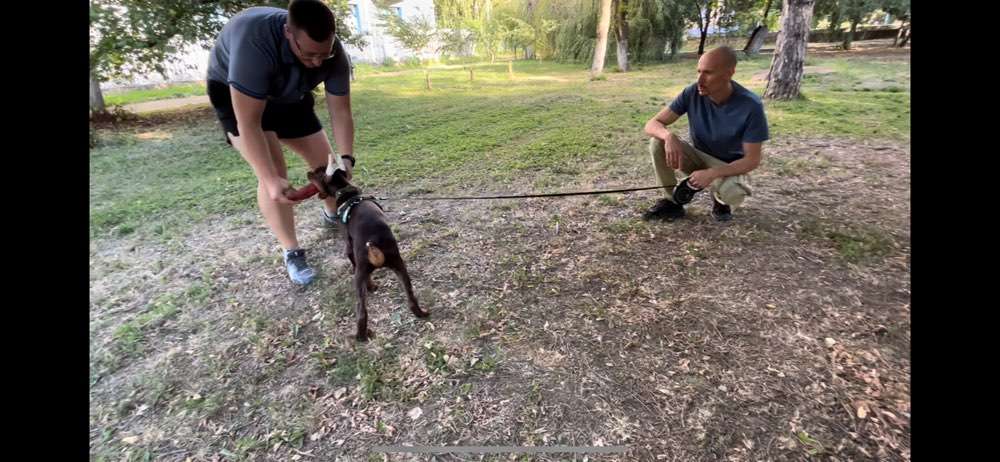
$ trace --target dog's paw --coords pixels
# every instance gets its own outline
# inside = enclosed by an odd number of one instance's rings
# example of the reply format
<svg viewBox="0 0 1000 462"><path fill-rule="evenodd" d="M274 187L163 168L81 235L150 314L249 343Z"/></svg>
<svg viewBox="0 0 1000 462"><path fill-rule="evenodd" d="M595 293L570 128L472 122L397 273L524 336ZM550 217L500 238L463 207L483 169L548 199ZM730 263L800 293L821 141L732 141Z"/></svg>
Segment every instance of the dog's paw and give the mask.
<svg viewBox="0 0 1000 462"><path fill-rule="evenodd" d="M430 316L430 315L429 311L424 310L420 308L417 306L411 306L410 308L414 315L419 318L425 318Z"/></svg>
<svg viewBox="0 0 1000 462"><path fill-rule="evenodd" d="M374 339L376 334L370 329L366 329L366 332L359 332L356 336L356 340L360 342L366 342L370 339Z"/></svg>

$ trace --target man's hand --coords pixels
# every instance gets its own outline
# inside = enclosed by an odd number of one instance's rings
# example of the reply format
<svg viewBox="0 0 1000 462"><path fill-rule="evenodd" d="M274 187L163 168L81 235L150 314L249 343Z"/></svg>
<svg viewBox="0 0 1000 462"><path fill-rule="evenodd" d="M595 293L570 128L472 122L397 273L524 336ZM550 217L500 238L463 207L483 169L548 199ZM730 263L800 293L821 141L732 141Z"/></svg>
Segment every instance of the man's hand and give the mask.
<svg viewBox="0 0 1000 462"><path fill-rule="evenodd" d="M713 181L720 176L711 169L704 169L693 172L688 179L690 185L695 188L702 189L709 186Z"/></svg>
<svg viewBox="0 0 1000 462"><path fill-rule="evenodd" d="M683 154L683 149L680 141L671 133L665 140L664 147L667 165L675 169L679 169L681 166L681 162Z"/></svg>
<svg viewBox="0 0 1000 462"><path fill-rule="evenodd" d="M296 204L297 202L290 199L286 196L286 192L293 190L286 178L274 177L264 181L265 189L269 198L274 201L283 204Z"/></svg>
<svg viewBox="0 0 1000 462"><path fill-rule="evenodd" d="M347 180L350 181L353 176L353 162L348 158L341 158L345 169L345 175Z"/></svg>

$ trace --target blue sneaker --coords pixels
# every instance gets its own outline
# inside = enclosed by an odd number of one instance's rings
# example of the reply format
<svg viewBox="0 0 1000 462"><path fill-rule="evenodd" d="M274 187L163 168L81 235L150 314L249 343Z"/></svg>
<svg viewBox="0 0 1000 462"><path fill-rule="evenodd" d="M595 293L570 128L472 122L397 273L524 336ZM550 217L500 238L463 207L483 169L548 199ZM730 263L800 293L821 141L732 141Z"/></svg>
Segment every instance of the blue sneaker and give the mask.
<svg viewBox="0 0 1000 462"><path fill-rule="evenodd" d="M284 259L289 276L294 283L301 285L307 285L315 278L315 272L306 262L304 249L297 249L284 252Z"/></svg>

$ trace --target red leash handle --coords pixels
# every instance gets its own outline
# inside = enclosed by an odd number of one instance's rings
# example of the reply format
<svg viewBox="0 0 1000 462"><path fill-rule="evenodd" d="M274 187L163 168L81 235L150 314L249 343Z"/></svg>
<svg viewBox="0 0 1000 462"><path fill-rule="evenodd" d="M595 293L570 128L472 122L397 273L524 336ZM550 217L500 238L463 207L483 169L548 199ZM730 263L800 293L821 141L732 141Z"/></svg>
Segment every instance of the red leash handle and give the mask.
<svg viewBox="0 0 1000 462"><path fill-rule="evenodd" d="M317 194L319 191L317 187L311 183L297 190L292 190L286 193L286 197L294 201L299 201L304 200L312 196Z"/></svg>

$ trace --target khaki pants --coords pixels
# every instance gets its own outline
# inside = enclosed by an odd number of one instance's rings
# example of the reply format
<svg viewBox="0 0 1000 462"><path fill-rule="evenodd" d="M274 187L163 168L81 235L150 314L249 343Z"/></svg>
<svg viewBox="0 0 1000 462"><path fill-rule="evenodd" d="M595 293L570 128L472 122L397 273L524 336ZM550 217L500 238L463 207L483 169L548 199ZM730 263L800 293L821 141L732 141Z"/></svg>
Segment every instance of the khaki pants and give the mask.
<svg viewBox="0 0 1000 462"><path fill-rule="evenodd" d="M735 208L739 206L747 196L751 196L750 178L748 174L733 176L716 179L709 187L717 199ZM657 177L664 188L666 197L672 201L672 191L678 182L673 169L667 165L664 148L664 141L655 137L651 137L649 145L649 149ZM728 164L727 163L697 149L681 139L681 144L683 148L680 170L686 177L695 171Z"/></svg>

